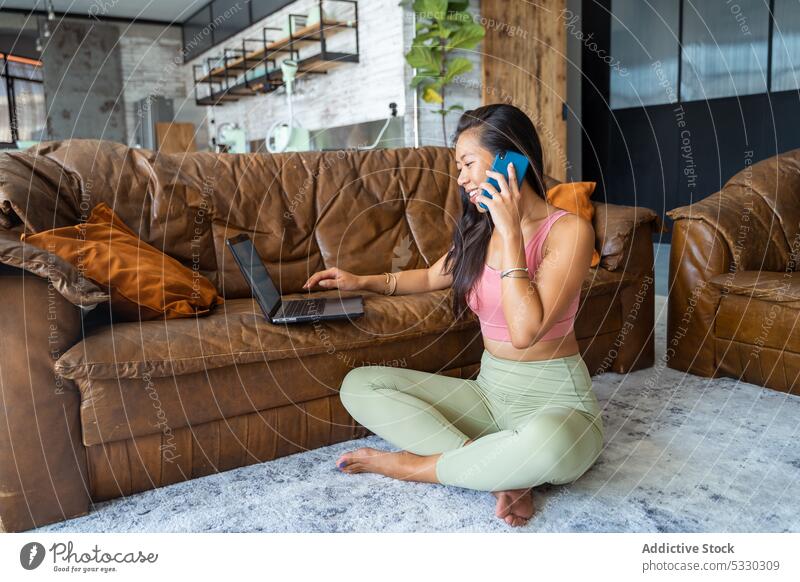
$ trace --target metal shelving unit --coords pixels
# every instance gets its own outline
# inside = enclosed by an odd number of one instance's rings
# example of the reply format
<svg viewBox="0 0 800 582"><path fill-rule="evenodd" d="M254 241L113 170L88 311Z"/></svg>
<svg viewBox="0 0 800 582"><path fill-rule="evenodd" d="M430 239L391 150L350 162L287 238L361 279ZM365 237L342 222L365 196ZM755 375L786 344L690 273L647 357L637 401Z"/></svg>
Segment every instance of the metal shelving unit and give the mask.
<svg viewBox="0 0 800 582"><path fill-rule="evenodd" d="M316 8L319 12L319 20L310 26L305 24L306 15L288 14L288 36L277 40L268 40L268 34L284 29L273 27L263 27L260 39L244 38L241 42L241 48L224 47L222 55L205 58L205 65L193 65L195 100L198 105L216 106L248 96L269 93L283 86L282 72L277 59L283 52L298 62L297 78L305 74L325 74L333 68L342 64L359 62L358 15L358 0L328 0L334 2L352 5L354 16L353 20L325 19L320 0ZM332 36L351 29L355 34L355 52L328 51L327 40ZM317 53L299 60L299 49L319 43L321 50ZM201 95L198 90L208 85L207 94Z"/></svg>

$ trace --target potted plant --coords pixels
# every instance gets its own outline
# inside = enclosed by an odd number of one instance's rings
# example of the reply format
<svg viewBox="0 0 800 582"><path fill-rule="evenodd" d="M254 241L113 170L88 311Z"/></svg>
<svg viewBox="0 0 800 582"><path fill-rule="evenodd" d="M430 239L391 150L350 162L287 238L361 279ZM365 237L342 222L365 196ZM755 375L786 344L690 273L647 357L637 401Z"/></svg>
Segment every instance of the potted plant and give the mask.
<svg viewBox="0 0 800 582"><path fill-rule="evenodd" d="M405 57L410 66L417 70L410 86L421 89L423 101L433 104L439 104L440 108L436 111L441 115L444 143L447 143L445 116L451 111L464 109L462 105L456 104L446 107L446 87L456 76L472 71L473 65L467 58L450 56L453 51L473 48L485 37L485 30L467 10L470 0L403 0L399 6L412 7L417 17L415 36L410 49Z"/></svg>

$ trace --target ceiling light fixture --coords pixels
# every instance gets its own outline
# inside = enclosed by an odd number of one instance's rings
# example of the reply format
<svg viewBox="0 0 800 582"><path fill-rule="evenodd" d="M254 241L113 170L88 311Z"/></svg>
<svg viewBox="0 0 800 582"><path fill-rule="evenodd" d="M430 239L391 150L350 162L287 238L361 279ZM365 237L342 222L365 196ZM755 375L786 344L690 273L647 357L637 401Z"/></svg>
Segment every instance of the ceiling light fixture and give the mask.
<svg viewBox="0 0 800 582"><path fill-rule="evenodd" d="M48 20L55 20L55 14L53 6L52 0L48 0L48 17L47 15Z"/></svg>

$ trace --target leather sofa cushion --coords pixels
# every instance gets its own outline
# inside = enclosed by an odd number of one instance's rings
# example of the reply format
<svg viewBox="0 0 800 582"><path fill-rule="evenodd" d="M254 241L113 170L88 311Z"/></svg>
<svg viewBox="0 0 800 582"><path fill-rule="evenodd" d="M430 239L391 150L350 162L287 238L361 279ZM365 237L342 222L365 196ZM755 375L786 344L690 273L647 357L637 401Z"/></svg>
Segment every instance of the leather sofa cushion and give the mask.
<svg viewBox="0 0 800 582"><path fill-rule="evenodd" d="M152 378L180 375L226 366L302 357L337 350L346 350L363 346L395 342L402 339L446 332L449 328L463 329L475 324L470 318L457 324L453 324L449 298L450 289L425 293L389 297L367 291L345 292L334 289L313 293L314 297L330 297L363 295L365 315L354 320L332 320L306 324L275 325L267 322L253 298L228 300L206 317L143 322L122 323L96 329L62 355L55 365L57 372L67 378L139 378L146 374ZM284 296L284 300L302 298L308 294L298 293Z"/></svg>
<svg viewBox="0 0 800 582"><path fill-rule="evenodd" d="M84 339L64 353L55 365L56 372L69 379L129 378L177 376L227 366L292 358L393 342L407 338L443 333L451 329L479 329L477 318L470 312L467 319L455 324L450 310L452 289L389 297L368 291L344 292L335 289L313 292L313 297L364 296L365 315L351 321L325 321L302 325L273 325L265 320L254 299L230 299L207 317L117 324L99 327L88 333ZM591 268L583 284L582 297L617 293L624 286L636 279L631 275L610 272L600 268ZM306 297L305 292L286 295L285 300ZM576 334L585 327L576 321Z"/></svg>
<svg viewBox="0 0 800 582"><path fill-rule="evenodd" d="M343 377L353 368L368 365L383 365L452 375L451 371L470 367L480 360L483 346L478 325L438 335L414 337L387 342L374 342L332 353L322 353L301 358L288 358L215 368L175 377L154 378L84 379L76 381L81 395L81 421L83 442L86 446L160 433L170 442L173 430L188 426L195 428L211 421L227 419L234 423L235 417L292 405L302 409L302 404L337 395ZM286 438L294 432L283 430L279 433Z"/></svg>
<svg viewBox="0 0 800 582"><path fill-rule="evenodd" d="M765 347L787 352L800 353L800 334L796 333L800 325L800 301L788 302L776 302L734 294L729 294L721 298L714 322L714 333L717 337L736 341L746 344ZM770 377L771 371L764 369L762 378Z"/></svg>
<svg viewBox="0 0 800 582"><path fill-rule="evenodd" d="M721 274L710 279L710 283L722 291L726 289L730 293L773 302L791 302L800 301L800 272L789 271L785 272L765 271L736 271L738 272Z"/></svg>
<svg viewBox="0 0 800 582"><path fill-rule="evenodd" d="M796 332L800 325L800 273L795 272L749 271L740 271L733 273L721 274L711 279L710 283L721 290L728 289L728 293L723 295L714 321L714 333L718 337L753 345L800 353L800 335ZM766 378L771 372L766 371Z"/></svg>

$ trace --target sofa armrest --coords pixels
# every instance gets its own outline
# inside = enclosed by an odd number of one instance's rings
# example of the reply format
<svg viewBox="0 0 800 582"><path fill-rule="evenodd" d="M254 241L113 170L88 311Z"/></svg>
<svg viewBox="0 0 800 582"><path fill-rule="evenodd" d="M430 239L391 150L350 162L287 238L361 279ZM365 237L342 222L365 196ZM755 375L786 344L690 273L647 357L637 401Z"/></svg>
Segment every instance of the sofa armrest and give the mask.
<svg viewBox="0 0 800 582"><path fill-rule="evenodd" d="M0 531L20 531L87 513L90 504L85 451L81 438L79 390L69 381L55 375L53 362L65 351L79 341L81 334L81 309L67 301L49 285L47 280L22 270L4 266L0 271L0 330L0 387L2 402L0 413Z"/></svg>
<svg viewBox="0 0 800 582"><path fill-rule="evenodd" d="M733 275L733 253L721 231L708 221L677 217L674 223L671 243L668 286L670 298L668 304L666 360L668 367L706 377L716 377L716 365L713 326L722 291L719 286L710 283L711 279L724 274Z"/></svg>
<svg viewBox="0 0 800 582"><path fill-rule="evenodd" d="M695 203L670 210L666 214L674 220L670 260L669 285L670 295L667 331L667 346L668 366L706 377L715 377L717 373L713 331L716 312L722 295L738 271L785 271L791 255L786 233L769 198L777 195L775 191L778 157L760 162L736 174L717 192ZM709 283L717 276L717 284Z"/></svg>
<svg viewBox="0 0 800 582"><path fill-rule="evenodd" d="M88 309L98 304L109 300L109 294L92 281L84 277L76 267L55 254L20 240L18 232L0 229L0 264L12 267L11 272L21 269L49 281L55 290L72 304Z"/></svg>
<svg viewBox="0 0 800 582"><path fill-rule="evenodd" d="M652 271L652 262L642 261L640 256L631 250L643 243L642 236L647 233L668 232L658 214L648 208L593 202L595 213L593 223L596 238L595 245L601 257L600 266L610 271L621 269L639 274ZM640 229L639 226L653 224L650 228ZM652 246L652 238L648 238L646 243Z"/></svg>
<svg viewBox="0 0 800 582"><path fill-rule="evenodd" d="M785 271L792 252L779 217L769 202L753 187L729 181L721 190L695 203L670 210L666 214L675 221L682 219L703 222L716 231L718 235L726 244L732 255L733 270Z"/></svg>

